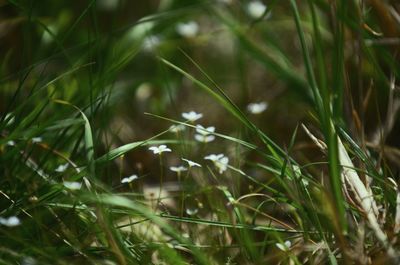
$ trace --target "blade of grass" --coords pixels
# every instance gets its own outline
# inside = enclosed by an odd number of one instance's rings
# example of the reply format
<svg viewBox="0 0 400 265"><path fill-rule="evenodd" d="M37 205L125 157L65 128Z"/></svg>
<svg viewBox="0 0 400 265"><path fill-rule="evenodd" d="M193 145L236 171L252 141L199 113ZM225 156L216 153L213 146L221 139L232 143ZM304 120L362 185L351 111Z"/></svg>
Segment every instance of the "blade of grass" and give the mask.
<svg viewBox="0 0 400 265"><path fill-rule="evenodd" d="M328 101L326 88L322 87L325 90L323 94L326 98L322 98L315 78L310 55L306 43L304 33L302 27L298 8L295 0L291 0L290 2L294 16L295 22L301 45L305 66L306 66L307 78L313 92L313 98L315 106L327 143L328 148L329 174L333 196L334 196L335 206L337 208L340 227L342 233L346 233L347 229L347 224L345 216L345 210L340 173L338 150L338 142L336 133L331 114L330 105L330 100Z"/></svg>

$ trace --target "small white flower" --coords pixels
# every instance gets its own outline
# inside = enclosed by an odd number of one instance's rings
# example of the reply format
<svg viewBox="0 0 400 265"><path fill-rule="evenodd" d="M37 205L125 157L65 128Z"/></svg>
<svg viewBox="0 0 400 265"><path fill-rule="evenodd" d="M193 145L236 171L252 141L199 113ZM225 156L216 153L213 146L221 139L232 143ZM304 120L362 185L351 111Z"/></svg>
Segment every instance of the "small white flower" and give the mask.
<svg viewBox="0 0 400 265"><path fill-rule="evenodd" d="M250 103L247 107L248 111L253 114L259 114L263 112L268 108L268 104L265 102L261 102L257 103Z"/></svg>
<svg viewBox="0 0 400 265"><path fill-rule="evenodd" d="M183 131L187 128L184 125L180 124L178 125L173 125L168 129L172 132L177 133L181 131Z"/></svg>
<svg viewBox="0 0 400 265"><path fill-rule="evenodd" d="M138 179L138 176L136 175L131 175L131 176L123 178L121 181L122 184L127 183L129 183L133 181L134 180Z"/></svg>
<svg viewBox="0 0 400 265"><path fill-rule="evenodd" d="M216 155L213 154L206 156L203 158L206 160L210 160L214 162L217 161L223 157L224 157L224 154L220 154Z"/></svg>
<svg viewBox="0 0 400 265"><path fill-rule="evenodd" d="M196 36L199 30L199 24L194 21L189 21L189 22L177 24L176 29L177 32L182 36L187 38L191 38Z"/></svg>
<svg viewBox="0 0 400 265"><path fill-rule="evenodd" d="M194 136L196 141L206 143L210 142L214 140L215 140L215 136L213 135L207 135L195 134Z"/></svg>
<svg viewBox="0 0 400 265"><path fill-rule="evenodd" d="M149 36L145 38L142 43L142 46L145 51L150 52L154 50L161 44L161 40L160 37L156 36Z"/></svg>
<svg viewBox="0 0 400 265"><path fill-rule="evenodd" d="M215 132L215 127L211 126L206 128L201 125L196 125L196 132L202 135L208 135Z"/></svg>
<svg viewBox="0 0 400 265"><path fill-rule="evenodd" d="M179 167L172 166L171 165L170 170L178 173L185 171L187 171L187 168L183 166L177 166Z"/></svg>
<svg viewBox="0 0 400 265"><path fill-rule="evenodd" d="M182 117L187 120L191 122L193 122L203 117L203 114L199 113L197 113L194 111L189 111L191 112L182 113Z"/></svg>
<svg viewBox="0 0 400 265"><path fill-rule="evenodd" d="M201 125L196 125L196 132L199 134L195 134L195 140L199 141L200 142L207 143L212 141L215 140L215 136L209 134L214 133L215 129L213 126L205 128Z"/></svg>
<svg viewBox="0 0 400 265"><path fill-rule="evenodd" d="M11 140L9 140L9 142L8 140L6 144L9 146L15 146L16 145L15 141Z"/></svg>
<svg viewBox="0 0 400 265"><path fill-rule="evenodd" d="M11 216L7 218L0 217L0 224L6 226L10 227L14 227L20 225L21 223L20 219L17 217L15 216Z"/></svg>
<svg viewBox="0 0 400 265"><path fill-rule="evenodd" d="M291 246L291 242L289 241L285 241L284 244L280 243L276 243L276 248L277 246L280 250L284 251L288 251L289 250Z"/></svg>
<svg viewBox="0 0 400 265"><path fill-rule="evenodd" d="M77 190L81 189L82 185L82 183L78 182L76 182L64 181L63 184L67 189L73 190Z"/></svg>
<svg viewBox="0 0 400 265"><path fill-rule="evenodd" d="M213 154L206 156L204 159L213 161L214 164L217 168L220 174L227 170L228 165L229 161L229 158L222 154L214 155L216 154Z"/></svg>
<svg viewBox="0 0 400 265"><path fill-rule="evenodd" d="M181 158L182 160L188 163L189 167L202 167L200 164L190 160L189 159Z"/></svg>
<svg viewBox="0 0 400 265"><path fill-rule="evenodd" d="M214 162L217 161L223 157L225 156L222 154L214 155L216 154L211 154L203 158L206 160L210 160Z"/></svg>
<svg viewBox="0 0 400 265"><path fill-rule="evenodd" d="M164 152L171 152L172 150L165 145L160 145L157 147L158 146L153 146L149 148L149 150L153 151L154 154L160 154Z"/></svg>
<svg viewBox="0 0 400 265"><path fill-rule="evenodd" d="M256 0L257 1L251 1L247 6L247 11L250 16L255 19L260 18L265 12L267 8L267 6L260 1Z"/></svg>
<svg viewBox="0 0 400 265"><path fill-rule="evenodd" d="M38 143L42 142L42 137L34 137L30 140L32 140L32 143Z"/></svg>
<svg viewBox="0 0 400 265"><path fill-rule="evenodd" d="M61 173L61 172L65 172L68 167L69 167L69 163L65 163L67 164L59 165L55 170L55 171Z"/></svg>

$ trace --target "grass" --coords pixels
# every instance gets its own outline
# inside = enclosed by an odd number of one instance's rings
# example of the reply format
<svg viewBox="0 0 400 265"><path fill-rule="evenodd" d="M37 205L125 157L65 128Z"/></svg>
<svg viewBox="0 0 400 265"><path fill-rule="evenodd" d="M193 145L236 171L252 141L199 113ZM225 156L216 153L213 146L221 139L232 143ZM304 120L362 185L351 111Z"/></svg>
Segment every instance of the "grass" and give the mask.
<svg viewBox="0 0 400 265"><path fill-rule="evenodd" d="M0 264L398 264L400 220L398 181L399 164L398 119L398 91L399 6L395 2L306 0L269 1L265 11L262 2L240 1L125 1L97 0L81 2L10 0L0 2L0 49L4 55L0 68ZM172 150L160 153L148 148L165 145ZM200 119L181 114L192 110L202 114ZM247 106L252 103L262 103L255 112ZM182 24L191 20L198 24ZM184 158L199 164L189 164Z"/></svg>

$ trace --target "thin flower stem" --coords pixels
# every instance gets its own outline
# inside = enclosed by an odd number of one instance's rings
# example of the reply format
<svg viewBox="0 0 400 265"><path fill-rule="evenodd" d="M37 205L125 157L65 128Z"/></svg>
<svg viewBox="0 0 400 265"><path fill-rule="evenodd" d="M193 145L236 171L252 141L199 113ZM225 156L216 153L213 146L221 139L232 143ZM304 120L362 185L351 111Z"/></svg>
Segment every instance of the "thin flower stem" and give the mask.
<svg viewBox="0 0 400 265"><path fill-rule="evenodd" d="M163 186L164 173L163 166L162 154L161 152L159 156L160 166L160 186L159 193L157 201L157 205L156 207L160 205L161 203L161 197Z"/></svg>
<svg viewBox="0 0 400 265"><path fill-rule="evenodd" d="M181 215L179 216L183 217L184 211L184 209L185 195L186 197L185 192L185 188L184 190L185 183L190 173L190 171L191 167L189 166L188 170L184 178L183 177L183 181L179 181L181 182L181 206L180 213Z"/></svg>

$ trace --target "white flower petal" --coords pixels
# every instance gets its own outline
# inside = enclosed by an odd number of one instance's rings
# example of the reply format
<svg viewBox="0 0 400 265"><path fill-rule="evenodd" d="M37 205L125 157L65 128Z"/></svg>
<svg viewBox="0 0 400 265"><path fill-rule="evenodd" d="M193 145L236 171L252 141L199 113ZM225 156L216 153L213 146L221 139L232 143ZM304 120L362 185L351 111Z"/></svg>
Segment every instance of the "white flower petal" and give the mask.
<svg viewBox="0 0 400 265"><path fill-rule="evenodd" d="M216 154L212 154L207 156L203 158L212 161L220 174L227 170L229 161L229 160L230 159L223 154L214 155Z"/></svg>
<svg viewBox="0 0 400 265"><path fill-rule="evenodd" d="M82 183L78 182L76 182L64 181L63 184L65 187L71 190L77 190L81 189L82 185Z"/></svg>
<svg viewBox="0 0 400 265"><path fill-rule="evenodd" d="M161 145L157 147L155 146L149 147L148 149L152 151L153 151L154 154L160 154L164 152L171 152L172 150L165 145Z"/></svg>
<svg viewBox="0 0 400 265"><path fill-rule="evenodd" d="M16 145L15 141L11 140L9 140L8 142L7 140L7 145L10 146L15 146Z"/></svg>
<svg viewBox="0 0 400 265"><path fill-rule="evenodd" d="M176 29L177 32L182 36L187 38L191 38L196 36L199 30L199 24L194 21L189 21L189 22L177 24Z"/></svg>
<svg viewBox="0 0 400 265"><path fill-rule="evenodd" d="M221 158L218 160L218 161L223 164L227 165L229 162L229 158L225 156Z"/></svg>
<svg viewBox="0 0 400 265"><path fill-rule="evenodd" d="M259 114L263 112L268 108L268 104L265 102L261 102L257 103L250 103L247 107L248 111L253 114Z"/></svg>
<svg viewBox="0 0 400 265"><path fill-rule="evenodd" d="M251 17L256 19L261 17L265 12L267 8L267 6L260 1L256 0L257 1L251 1L247 6L247 11L248 13Z"/></svg>
<svg viewBox="0 0 400 265"><path fill-rule="evenodd" d="M215 136L213 135L207 135L195 134L195 140L200 142L207 143L212 141L215 140Z"/></svg>
<svg viewBox="0 0 400 265"><path fill-rule="evenodd" d="M225 156L222 154L214 155L216 154L211 154L203 158L206 160L209 160L214 161L214 162L219 160L221 158Z"/></svg>
<svg viewBox="0 0 400 265"><path fill-rule="evenodd" d="M131 176L123 178L121 181L121 183L129 183L133 181L134 180L138 179L138 176L136 175L131 175Z"/></svg>
<svg viewBox="0 0 400 265"><path fill-rule="evenodd" d="M284 251L288 251L289 250L291 246L291 242L290 241L286 241L282 244L283 243L276 243L276 248L277 246L280 250Z"/></svg>
<svg viewBox="0 0 400 265"><path fill-rule="evenodd" d="M11 216L7 218L0 217L0 224L6 226L10 227L14 227L20 225L21 223L20 219L17 217L15 216Z"/></svg>
<svg viewBox="0 0 400 265"><path fill-rule="evenodd" d="M189 159L181 158L181 159L189 164L189 167L195 167L193 166L202 167L200 164L190 160Z"/></svg>
<svg viewBox="0 0 400 265"><path fill-rule="evenodd" d="M215 165L217 167L219 174L221 174L227 170L227 165L225 164L221 164L223 163L216 162Z"/></svg>
<svg viewBox="0 0 400 265"><path fill-rule="evenodd" d="M183 166L179 166L177 167L171 166L170 169L172 171L180 173L179 172L187 171L187 168Z"/></svg>
<svg viewBox="0 0 400 265"><path fill-rule="evenodd" d="M304 186L308 186L309 185L309 181L307 179L303 178L301 180Z"/></svg>
<svg viewBox="0 0 400 265"><path fill-rule="evenodd" d="M193 122L203 117L203 114L199 113L197 113L194 111L189 111L191 112L182 113L182 117L187 120L191 122Z"/></svg>
<svg viewBox="0 0 400 265"><path fill-rule="evenodd" d="M34 137L30 140L32 140L32 143L37 143L42 142L42 137Z"/></svg>
<svg viewBox="0 0 400 265"><path fill-rule="evenodd" d="M55 170L55 171L60 173L65 172L68 167L69 167L69 163L65 163L67 164L59 165Z"/></svg>
<svg viewBox="0 0 400 265"><path fill-rule="evenodd" d="M168 129L172 132L177 133L181 131L183 131L187 128L184 125L180 124L178 125L173 125Z"/></svg>
<svg viewBox="0 0 400 265"><path fill-rule="evenodd" d="M142 43L143 50L147 52L150 52L156 49L161 43L161 38L158 36L149 36L145 38Z"/></svg>
<svg viewBox="0 0 400 265"><path fill-rule="evenodd" d="M208 135L215 132L215 128L216 127L212 126L206 128L201 125L196 125L196 132L202 135Z"/></svg>

